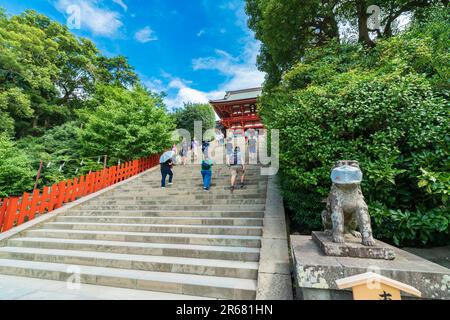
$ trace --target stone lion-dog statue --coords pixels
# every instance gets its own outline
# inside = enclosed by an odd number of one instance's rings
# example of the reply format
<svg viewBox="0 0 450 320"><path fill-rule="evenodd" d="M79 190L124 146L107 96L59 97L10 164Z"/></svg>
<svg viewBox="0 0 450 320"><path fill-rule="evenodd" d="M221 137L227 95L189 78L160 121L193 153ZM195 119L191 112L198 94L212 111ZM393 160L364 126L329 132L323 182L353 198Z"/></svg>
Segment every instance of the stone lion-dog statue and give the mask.
<svg viewBox="0 0 450 320"><path fill-rule="evenodd" d="M366 246L375 246L375 241L372 235L371 221L367 205L361 190L362 173L360 169L358 161L350 160L341 160L336 163L332 170L331 179L333 183L327 201L326 209L322 213L322 220L326 233L332 236L333 242L338 243L345 243L345 235L350 234L355 237L362 238L362 244Z"/></svg>

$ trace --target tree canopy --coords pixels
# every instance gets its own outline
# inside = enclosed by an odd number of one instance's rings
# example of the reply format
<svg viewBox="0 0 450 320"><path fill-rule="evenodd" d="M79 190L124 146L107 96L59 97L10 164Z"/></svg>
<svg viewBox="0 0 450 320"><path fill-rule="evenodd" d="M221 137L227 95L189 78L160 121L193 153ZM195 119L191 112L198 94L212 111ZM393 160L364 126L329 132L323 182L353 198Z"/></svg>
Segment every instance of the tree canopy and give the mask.
<svg viewBox="0 0 450 320"><path fill-rule="evenodd" d="M138 82L137 76L124 57L107 58L101 55L93 43L87 39L79 38L72 34L68 28L34 11L28 10L22 14L8 18L4 13L1 14L0 23L0 121L2 125L0 130L18 138L30 135L40 136L48 129L76 118L75 110L85 108L85 103L94 92L97 83L105 83L127 87L132 86Z"/></svg>
<svg viewBox="0 0 450 320"><path fill-rule="evenodd" d="M129 160L158 153L168 146L167 142L171 139L170 133L176 128L171 118L165 113L164 106L161 96L149 92L139 84L131 90L115 86L100 86L92 99L97 106L94 112L85 109L81 116L85 125L80 134L80 140L83 152L92 155L108 155L115 159Z"/></svg>
<svg viewBox="0 0 450 320"><path fill-rule="evenodd" d="M161 152L171 144L171 132L174 128L174 121L167 112L161 95L146 90L125 56L104 57L90 40L77 37L66 27L30 9L19 15L7 16L4 10L0 11L0 196L30 191L33 186L40 160L45 161L38 187L48 185L103 167L103 156L108 155L108 165L117 164L118 159L125 161Z"/></svg>
<svg viewBox="0 0 450 320"><path fill-rule="evenodd" d="M344 41L354 32L356 40L366 45L373 46L375 38L383 38L390 37L398 32L398 24L400 16L410 15L419 17L417 14L422 8L441 3L446 5L449 1L425 0L300 0L290 0L281 1L275 0L246 0L246 11L249 16L248 25L255 33L256 38L262 42L258 63L260 70L268 73L266 87L272 87L278 84L284 72L288 71L297 61L303 58L307 49L324 45L328 41L333 40ZM371 30L368 26L368 19L372 14L366 12L370 5L378 5L381 9L380 20L381 30Z"/></svg>
<svg viewBox="0 0 450 320"><path fill-rule="evenodd" d="M194 137L194 127L195 121L202 121L202 134L204 134L206 130L213 129L215 128L215 113L212 106L209 104L204 104L186 103L183 108L175 110L174 116L178 129L184 129L189 131L192 137ZM202 137L197 137L198 140Z"/></svg>

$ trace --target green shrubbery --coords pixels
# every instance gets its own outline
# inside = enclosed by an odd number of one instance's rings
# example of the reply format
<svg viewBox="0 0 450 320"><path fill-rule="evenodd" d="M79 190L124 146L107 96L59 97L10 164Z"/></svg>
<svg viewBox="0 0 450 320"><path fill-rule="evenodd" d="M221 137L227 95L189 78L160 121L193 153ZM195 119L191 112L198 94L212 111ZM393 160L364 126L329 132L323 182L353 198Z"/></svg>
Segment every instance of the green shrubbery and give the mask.
<svg viewBox="0 0 450 320"><path fill-rule="evenodd" d="M0 133L0 197L5 197L12 194L15 195L21 194L24 190L24 188L28 189L32 189L34 184L33 179L35 173L32 169L31 161L30 160L25 153L15 146L6 135Z"/></svg>
<svg viewBox="0 0 450 320"><path fill-rule="evenodd" d="M431 12L429 22L417 24L409 31L395 37L378 41L376 47L369 49L357 44L345 45L331 42L325 46L309 50L302 61L285 74L280 85L264 95L261 102L261 114L266 125L270 128L280 129L281 167L282 188L288 207L292 210L293 220L305 231L320 228L320 213L325 205L323 201L330 188L330 168L337 159L358 159L365 176L362 188L372 213L375 235L379 238L394 241L397 245L412 244L438 244L448 242L450 213L448 202L450 158L448 152L450 145L450 111L448 97L449 62L448 39L450 35L448 10L440 10Z"/></svg>

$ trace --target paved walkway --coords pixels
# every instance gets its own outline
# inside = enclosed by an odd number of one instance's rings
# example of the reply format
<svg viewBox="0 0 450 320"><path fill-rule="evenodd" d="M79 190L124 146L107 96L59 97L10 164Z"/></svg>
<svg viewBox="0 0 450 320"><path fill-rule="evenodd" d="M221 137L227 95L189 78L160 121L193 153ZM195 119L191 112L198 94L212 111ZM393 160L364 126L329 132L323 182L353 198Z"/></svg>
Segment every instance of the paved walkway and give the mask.
<svg viewBox="0 0 450 320"><path fill-rule="evenodd" d="M421 248L402 248L411 253L421 257L435 263L450 269L450 246L444 246L442 247L437 247L425 249Z"/></svg>
<svg viewBox="0 0 450 320"><path fill-rule="evenodd" d="M209 298L191 296L139 290L126 289L84 284L80 284L78 288L70 287L66 282L49 280L8 276L0 275L0 300L201 300L214 300Z"/></svg>

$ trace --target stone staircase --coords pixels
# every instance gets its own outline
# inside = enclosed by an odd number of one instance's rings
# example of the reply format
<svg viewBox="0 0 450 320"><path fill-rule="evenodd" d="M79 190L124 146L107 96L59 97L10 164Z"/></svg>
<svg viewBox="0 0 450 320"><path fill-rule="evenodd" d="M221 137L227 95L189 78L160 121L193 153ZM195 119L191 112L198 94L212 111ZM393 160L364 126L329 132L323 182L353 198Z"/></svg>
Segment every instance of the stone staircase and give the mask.
<svg viewBox="0 0 450 320"><path fill-rule="evenodd" d="M217 299L254 299L256 295L259 260L266 198L267 178L260 176L259 166L248 166L246 187L242 190L238 189L232 193L229 189L229 169L225 166L215 166L211 191L203 191L199 166L174 167L174 184L164 190L160 188L160 177L159 170L148 172L131 181L67 211L51 220L6 241L0 249L0 274L64 281L74 277L74 273L79 274L80 283L162 292Z"/></svg>

